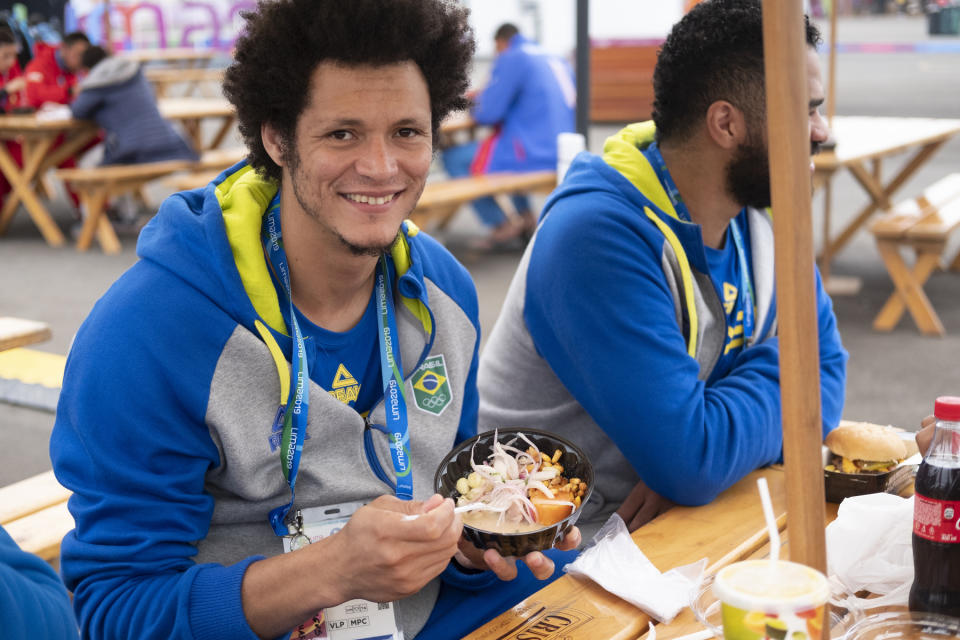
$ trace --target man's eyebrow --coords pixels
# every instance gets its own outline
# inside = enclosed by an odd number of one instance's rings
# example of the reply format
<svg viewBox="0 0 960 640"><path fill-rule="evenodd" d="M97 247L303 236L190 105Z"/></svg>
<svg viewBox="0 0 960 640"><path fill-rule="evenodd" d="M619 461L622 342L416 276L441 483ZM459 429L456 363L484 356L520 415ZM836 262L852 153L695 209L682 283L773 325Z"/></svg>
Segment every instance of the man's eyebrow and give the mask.
<svg viewBox="0 0 960 640"><path fill-rule="evenodd" d="M364 126L364 121L360 119L350 118L336 118L328 120L314 120L318 125L324 127L329 127L360 128ZM396 121L393 126L397 127L426 126L430 126L430 124L421 119L413 117L407 117Z"/></svg>

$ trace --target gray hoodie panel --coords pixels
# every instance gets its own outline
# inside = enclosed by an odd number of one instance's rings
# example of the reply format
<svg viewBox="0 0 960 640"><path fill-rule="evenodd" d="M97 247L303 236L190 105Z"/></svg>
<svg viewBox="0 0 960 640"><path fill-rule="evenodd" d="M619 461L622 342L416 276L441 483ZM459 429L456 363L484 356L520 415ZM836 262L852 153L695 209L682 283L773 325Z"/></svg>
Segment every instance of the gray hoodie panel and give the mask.
<svg viewBox="0 0 960 640"><path fill-rule="evenodd" d="M282 552L282 541L275 536L267 519L270 510L289 501L289 491L280 471L279 450L270 450L271 427L278 405L280 387L277 369L268 349L259 336L239 325L223 350L212 381L206 420L211 436L220 453L221 464L207 473L205 489L216 499L208 536L197 543L197 562L234 563L252 555L274 556ZM465 386L477 337L475 328L461 308L429 280L425 280L430 306L437 323L443 325L429 356L443 355L453 399L439 417L421 410L413 404L412 376L426 342L421 323L401 304L397 304L397 319L406 386L415 499L424 500L433 493L433 475L454 441L459 424ZM364 420L356 411L337 400L316 383L311 383L308 429L301 459L294 510L356 501L367 502L391 490L371 472L363 447ZM400 602L399 613L405 634L410 638L422 628L434 606L439 590L439 579L435 579L417 594ZM393 467L385 435L374 431L375 447L383 470L392 478ZM382 401L370 412L372 422L383 424L384 413Z"/></svg>
<svg viewBox="0 0 960 640"><path fill-rule="evenodd" d="M478 385L480 393L479 428L481 432L501 427L539 428L551 431L580 445L591 460L595 473L594 491L578 523L587 541L624 500L640 478L616 445L564 386L534 345L524 319L527 272L531 253L536 240L536 234L525 251L509 289L500 314L483 351L478 372ZM697 361L700 366L699 380L707 380L719 358L726 327L722 305L709 275L693 270L694 301L698 317ZM775 333L775 322L763 337L758 335L768 317L773 293L773 236L769 217L764 212L748 209L750 228L755 292L758 311L756 330L751 344ZM663 241L661 257L665 279L673 297L678 325L682 327L687 314L683 281L678 259L669 242Z"/></svg>

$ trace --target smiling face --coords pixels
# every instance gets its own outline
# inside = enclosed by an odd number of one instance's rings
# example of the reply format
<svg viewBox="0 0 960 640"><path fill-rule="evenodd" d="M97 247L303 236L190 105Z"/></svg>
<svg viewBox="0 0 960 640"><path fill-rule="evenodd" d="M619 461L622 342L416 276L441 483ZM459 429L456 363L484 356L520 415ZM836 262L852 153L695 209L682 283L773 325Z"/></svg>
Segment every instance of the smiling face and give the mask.
<svg viewBox="0 0 960 640"><path fill-rule="evenodd" d="M391 246L402 222L412 211L424 187L432 157L431 113L429 93L425 79L415 63L409 61L385 66L350 66L323 61L313 72L307 104L298 120L293 140L283 142L268 125L263 128L264 144L274 161L282 167L282 204L284 216L309 217L327 246L349 249L354 255L378 255Z"/></svg>

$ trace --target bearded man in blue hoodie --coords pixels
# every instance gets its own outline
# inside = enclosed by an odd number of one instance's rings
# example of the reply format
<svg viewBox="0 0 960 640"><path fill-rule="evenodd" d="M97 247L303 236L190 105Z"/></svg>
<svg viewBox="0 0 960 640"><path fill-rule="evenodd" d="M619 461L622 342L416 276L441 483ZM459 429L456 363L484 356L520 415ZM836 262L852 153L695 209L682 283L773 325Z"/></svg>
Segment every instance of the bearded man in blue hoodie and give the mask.
<svg viewBox="0 0 960 640"><path fill-rule="evenodd" d="M674 503L703 505L751 471L781 458L782 439L772 230L765 108L761 0L705 0L675 24L661 50L654 74L654 121L630 125L606 141L602 156L582 153L574 160L561 186L548 198L536 235L524 254L482 358L479 375L481 431L504 425L532 426L555 431L583 446L597 471L593 495L579 522L586 535L617 511L632 531ZM843 404L847 354L842 347L830 301L816 275L823 436L838 424ZM819 109L824 95L815 47L820 34L806 21L809 132L812 152L828 137Z"/></svg>
<svg viewBox="0 0 960 640"><path fill-rule="evenodd" d="M363 637L459 638L537 589L571 554L556 551L527 554L524 566L464 542L452 501L433 493L433 474L451 447L476 433L479 327L476 291L465 269L443 248L405 220L425 187L438 125L451 110L462 107L473 46L466 9L448 0L263 0L247 18L224 84L250 155L205 188L171 196L138 238L139 261L100 300L76 336L68 361L50 450L57 478L75 493L68 504L78 526L62 542L61 567L85 638L199 638L328 637L330 629L362 623ZM570 549L580 541L576 531L560 545Z"/></svg>

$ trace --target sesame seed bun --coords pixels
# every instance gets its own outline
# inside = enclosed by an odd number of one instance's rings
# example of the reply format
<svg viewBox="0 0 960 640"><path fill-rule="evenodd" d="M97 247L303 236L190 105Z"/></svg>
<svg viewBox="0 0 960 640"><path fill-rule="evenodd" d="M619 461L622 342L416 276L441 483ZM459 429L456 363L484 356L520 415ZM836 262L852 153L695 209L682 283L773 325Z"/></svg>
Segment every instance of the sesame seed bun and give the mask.
<svg viewBox="0 0 960 640"><path fill-rule="evenodd" d="M892 427L863 422L841 421L840 425L826 436L825 444L833 453L853 460L876 461L899 461L907 457L908 449L905 440L900 437L899 432Z"/></svg>

